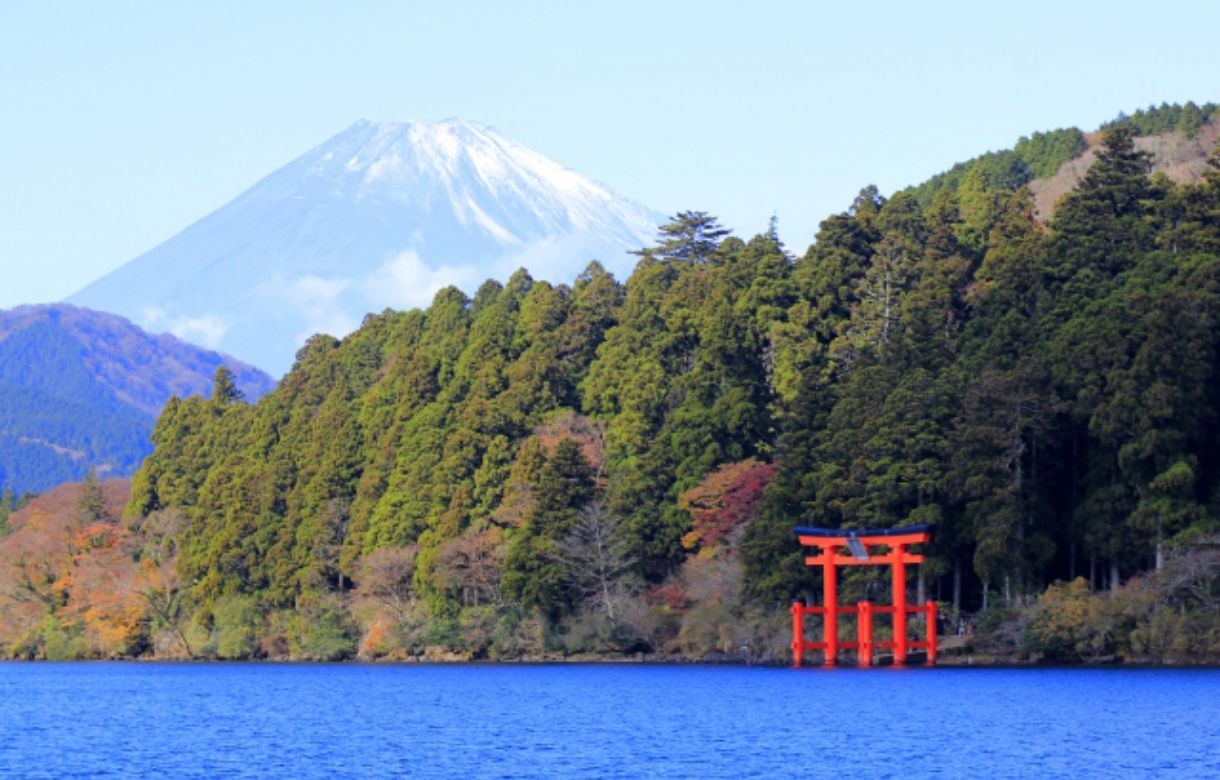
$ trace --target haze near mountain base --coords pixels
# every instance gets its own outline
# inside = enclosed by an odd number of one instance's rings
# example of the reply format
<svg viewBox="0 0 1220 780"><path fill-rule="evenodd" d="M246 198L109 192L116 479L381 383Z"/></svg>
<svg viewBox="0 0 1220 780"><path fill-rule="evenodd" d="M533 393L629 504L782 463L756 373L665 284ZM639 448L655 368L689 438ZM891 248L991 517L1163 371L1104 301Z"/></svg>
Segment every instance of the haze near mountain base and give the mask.
<svg viewBox="0 0 1220 780"><path fill-rule="evenodd" d="M268 176L225 206L70 297L72 303L120 313L151 330L162 330L235 355L278 374L287 369L300 345L315 332L343 336L355 328L369 311L426 306L441 287L454 284L470 293L487 277L504 279L521 265L543 278L571 280L591 259L624 276L633 263L625 251L650 244L660 216L484 126L465 121L376 123L361 121Z"/></svg>

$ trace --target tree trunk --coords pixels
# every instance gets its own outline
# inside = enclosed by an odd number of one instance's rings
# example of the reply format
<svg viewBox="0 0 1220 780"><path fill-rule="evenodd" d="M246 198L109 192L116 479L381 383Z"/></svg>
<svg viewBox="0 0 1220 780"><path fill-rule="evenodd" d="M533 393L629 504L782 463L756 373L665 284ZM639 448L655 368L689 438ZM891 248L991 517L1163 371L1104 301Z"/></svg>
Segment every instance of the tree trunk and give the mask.
<svg viewBox="0 0 1220 780"><path fill-rule="evenodd" d="M1072 427L1072 460L1071 501L1071 506L1075 510L1077 502L1078 464L1078 432L1075 426Z"/></svg>
<svg viewBox="0 0 1220 780"><path fill-rule="evenodd" d="M1118 562L1116 558L1110 558L1110 565L1109 590L1115 590L1121 585Z"/></svg>
<svg viewBox="0 0 1220 780"><path fill-rule="evenodd" d="M1036 431L1031 433L1030 445L1031 457L1031 476L1032 484L1038 486L1038 447L1037 442L1038 440Z"/></svg>
<svg viewBox="0 0 1220 780"><path fill-rule="evenodd" d="M917 590L916 603L922 605L926 603L926 587L923 572L921 567L917 576Z"/></svg>
<svg viewBox="0 0 1220 780"><path fill-rule="evenodd" d="M1093 592L1097 591L1097 578L1096 555L1095 551L1090 550L1089 557L1089 576L1090 588Z"/></svg>
<svg viewBox="0 0 1220 780"><path fill-rule="evenodd" d="M1162 529L1162 516L1158 512L1157 519L1155 554L1155 570L1159 572L1162 568L1163 564Z"/></svg>
<svg viewBox="0 0 1220 780"><path fill-rule="evenodd" d="M607 578L603 577L601 583L603 598L608 618L612 624L615 620L613 605L613 601L610 592L609 582Z"/></svg>
<svg viewBox="0 0 1220 780"><path fill-rule="evenodd" d="M960 613L962 606L962 571L960 557L955 556L953 566L953 605L955 613Z"/></svg>
<svg viewBox="0 0 1220 780"><path fill-rule="evenodd" d="M1076 577L1076 544L1073 539L1069 544L1069 581L1073 581Z"/></svg>

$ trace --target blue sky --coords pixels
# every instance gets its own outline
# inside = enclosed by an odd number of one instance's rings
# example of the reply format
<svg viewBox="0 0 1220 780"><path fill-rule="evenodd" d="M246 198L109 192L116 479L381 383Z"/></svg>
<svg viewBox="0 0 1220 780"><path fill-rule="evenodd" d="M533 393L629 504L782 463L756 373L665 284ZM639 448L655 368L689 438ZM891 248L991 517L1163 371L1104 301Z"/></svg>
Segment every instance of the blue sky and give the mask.
<svg viewBox="0 0 1220 780"><path fill-rule="evenodd" d="M824 216L843 209L862 185L875 182L886 193L1035 130L1074 125L1089 129L1119 112L1163 101L1220 100L1220 51L1214 39L1220 12L1214 3L987 3L655 2L296 2L123 3L5 3L0 6L0 280L0 305L57 300L172 235L239 193L259 178L362 117L377 120L465 118L483 123L661 212L707 209L740 234L759 232L773 212L789 247L803 253Z"/></svg>

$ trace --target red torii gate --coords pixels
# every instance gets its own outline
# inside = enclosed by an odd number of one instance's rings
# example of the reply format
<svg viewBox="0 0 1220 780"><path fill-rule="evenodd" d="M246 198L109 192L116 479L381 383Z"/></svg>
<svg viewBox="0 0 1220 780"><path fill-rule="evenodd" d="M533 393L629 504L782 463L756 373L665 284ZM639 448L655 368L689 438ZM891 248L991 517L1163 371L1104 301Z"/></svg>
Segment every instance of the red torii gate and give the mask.
<svg viewBox="0 0 1220 780"><path fill-rule="evenodd" d="M906 600L906 564L924 563L924 555L907 552L908 546L929 542L931 526L915 525L902 528L871 530L833 529L798 527L794 530L801 544L821 548L820 554L806 557L805 561L808 566L821 566L823 571L823 607L809 607L798 601L792 603L794 667L802 665L805 650L822 650L825 666L836 665L838 652L843 649L856 650L859 666L871 666L875 648L892 648L894 664L904 664L909 650L926 649L927 664L935 664L937 648L936 633L937 611L935 602L930 600L925 605L909 605ZM892 566L892 606L880 606L863 600L853 607L837 604L837 565L884 565ZM879 642L873 639L873 620L876 613L893 614L893 641ZM857 617L857 639L853 642L839 642L837 616L855 613ZM823 616L823 642L806 642L804 635L804 616L810 614ZM906 621L908 614L925 614L925 640L919 641L908 640ZM889 551L879 555L869 547L886 546ZM840 552L846 547L851 555Z"/></svg>

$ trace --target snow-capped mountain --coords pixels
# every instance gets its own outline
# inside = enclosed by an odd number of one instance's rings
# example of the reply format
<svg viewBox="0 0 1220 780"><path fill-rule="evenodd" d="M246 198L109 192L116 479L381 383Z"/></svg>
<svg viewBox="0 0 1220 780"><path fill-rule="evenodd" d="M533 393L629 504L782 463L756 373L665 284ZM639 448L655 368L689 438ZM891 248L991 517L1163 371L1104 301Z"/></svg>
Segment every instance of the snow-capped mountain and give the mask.
<svg viewBox="0 0 1220 780"><path fill-rule="evenodd" d="M289 368L297 349L316 331L341 337L355 328L369 311L426 306L439 289L452 283L470 294L486 278L504 279L520 266L553 283L571 281L593 258L621 276L632 268L628 251L652 243L660 216L486 127L452 119L444 122L358 123L276 171L226 205L69 298L72 303L122 314L150 330L164 330L234 355L278 374Z"/></svg>

